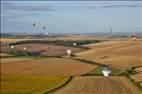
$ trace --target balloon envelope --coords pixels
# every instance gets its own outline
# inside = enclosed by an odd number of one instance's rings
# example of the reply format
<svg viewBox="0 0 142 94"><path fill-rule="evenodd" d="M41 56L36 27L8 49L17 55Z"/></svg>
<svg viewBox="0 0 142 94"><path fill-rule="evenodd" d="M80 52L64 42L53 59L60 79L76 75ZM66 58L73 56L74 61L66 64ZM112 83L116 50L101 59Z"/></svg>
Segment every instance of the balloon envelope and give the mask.
<svg viewBox="0 0 142 94"><path fill-rule="evenodd" d="M102 70L103 75L106 77L108 77L110 75L111 71L107 70Z"/></svg>
<svg viewBox="0 0 142 94"><path fill-rule="evenodd" d="M46 28L44 25L43 29L45 30Z"/></svg>
<svg viewBox="0 0 142 94"><path fill-rule="evenodd" d="M37 24L34 23L31 25L35 26Z"/></svg>
<svg viewBox="0 0 142 94"><path fill-rule="evenodd" d="M22 49L26 50L28 48L25 47Z"/></svg>
<svg viewBox="0 0 142 94"><path fill-rule="evenodd" d="M45 35L48 35L48 32L46 32Z"/></svg>
<svg viewBox="0 0 142 94"><path fill-rule="evenodd" d="M11 45L12 50L14 47L14 45Z"/></svg>
<svg viewBox="0 0 142 94"><path fill-rule="evenodd" d="M110 71L108 67L104 67L102 71L103 75L106 77L108 77L110 75L111 71L111 69Z"/></svg>
<svg viewBox="0 0 142 94"><path fill-rule="evenodd" d="M76 46L78 44L74 43L73 42L73 46Z"/></svg>
<svg viewBox="0 0 142 94"><path fill-rule="evenodd" d="M70 49L69 50L68 48L67 53L69 57L72 53L72 50Z"/></svg>

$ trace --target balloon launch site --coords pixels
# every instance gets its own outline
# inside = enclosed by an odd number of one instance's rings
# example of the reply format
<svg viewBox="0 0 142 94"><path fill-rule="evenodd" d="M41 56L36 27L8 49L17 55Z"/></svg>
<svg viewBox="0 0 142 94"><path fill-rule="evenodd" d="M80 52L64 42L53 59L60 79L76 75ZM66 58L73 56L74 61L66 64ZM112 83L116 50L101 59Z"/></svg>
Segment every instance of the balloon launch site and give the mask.
<svg viewBox="0 0 142 94"><path fill-rule="evenodd" d="M45 2L35 1L12 1L2 0L1 30L0 47L1 47L0 54L0 73L0 89L1 87L0 94L142 94L142 37L141 33L142 29L139 20L141 20L140 17L139 8L142 8L142 3L129 1L125 2L118 2L118 3L111 1L102 2L96 1L84 2L80 0L77 2L67 2L58 0L54 2L50 1Z"/></svg>

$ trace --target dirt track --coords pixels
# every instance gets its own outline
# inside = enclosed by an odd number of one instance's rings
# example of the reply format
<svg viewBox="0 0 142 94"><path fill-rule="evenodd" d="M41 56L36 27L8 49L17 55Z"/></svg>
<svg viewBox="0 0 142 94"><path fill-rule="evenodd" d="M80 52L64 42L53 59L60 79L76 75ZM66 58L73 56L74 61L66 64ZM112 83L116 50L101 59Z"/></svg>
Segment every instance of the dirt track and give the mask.
<svg viewBox="0 0 142 94"><path fill-rule="evenodd" d="M99 76L98 77L90 76L79 76L77 77L76 77L68 84L64 87L63 87L55 92L54 94L139 94L141 93L137 91L135 87L128 82L126 78L122 77L111 77L107 78Z"/></svg>

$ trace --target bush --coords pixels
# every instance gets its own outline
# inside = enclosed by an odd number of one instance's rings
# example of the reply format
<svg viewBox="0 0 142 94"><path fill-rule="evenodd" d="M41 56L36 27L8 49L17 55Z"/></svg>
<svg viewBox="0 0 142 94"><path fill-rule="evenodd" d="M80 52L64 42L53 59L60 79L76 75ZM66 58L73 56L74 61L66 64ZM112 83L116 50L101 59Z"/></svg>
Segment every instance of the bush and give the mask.
<svg viewBox="0 0 142 94"><path fill-rule="evenodd" d="M16 51L11 51L10 54L12 54L16 56L29 56L29 53L25 51L21 50L14 50Z"/></svg>

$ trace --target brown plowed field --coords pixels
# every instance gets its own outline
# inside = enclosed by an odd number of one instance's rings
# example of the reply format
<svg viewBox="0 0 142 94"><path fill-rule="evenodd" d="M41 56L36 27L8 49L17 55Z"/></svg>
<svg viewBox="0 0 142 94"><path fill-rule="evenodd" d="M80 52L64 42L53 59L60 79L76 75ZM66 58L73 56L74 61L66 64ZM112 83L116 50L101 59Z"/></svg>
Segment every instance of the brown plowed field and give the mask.
<svg viewBox="0 0 142 94"><path fill-rule="evenodd" d="M80 58L88 59L90 60L101 63L106 64L116 65L122 67L128 67L133 66L142 65L142 41L140 40L136 41L132 41L128 40L130 41L107 41L100 43L93 44L86 46L88 47L92 48L91 49L87 51L82 52L75 54Z"/></svg>
<svg viewBox="0 0 142 94"><path fill-rule="evenodd" d="M48 56L60 56L67 55L66 51L67 49L71 49L73 52L73 53L82 51L84 50L80 48L68 47L62 46L52 45L44 44L40 44L36 43L38 44L25 44L17 45L15 46L14 50L18 50L23 50L25 46L27 49L26 51L33 53L31 52L37 52L41 54L41 55ZM13 49L10 48L10 46L1 46L1 50L4 52L6 52L12 50L13 50Z"/></svg>
<svg viewBox="0 0 142 94"><path fill-rule="evenodd" d="M124 77L111 77L107 78L99 76L98 77L90 76L81 76L73 78L73 80L68 84L55 92L54 94L140 94L135 87L136 86L131 85L128 80Z"/></svg>
<svg viewBox="0 0 142 94"><path fill-rule="evenodd" d="M65 58L48 58L46 59L33 60L25 61L17 61L10 63L5 63L1 62L1 74L8 75L41 75L56 76L60 76L58 75L65 76L71 76L84 74L92 70L95 66L89 65L90 64L85 64L79 61ZM7 61L10 62L12 61ZM5 60L7 60L6 58Z"/></svg>

